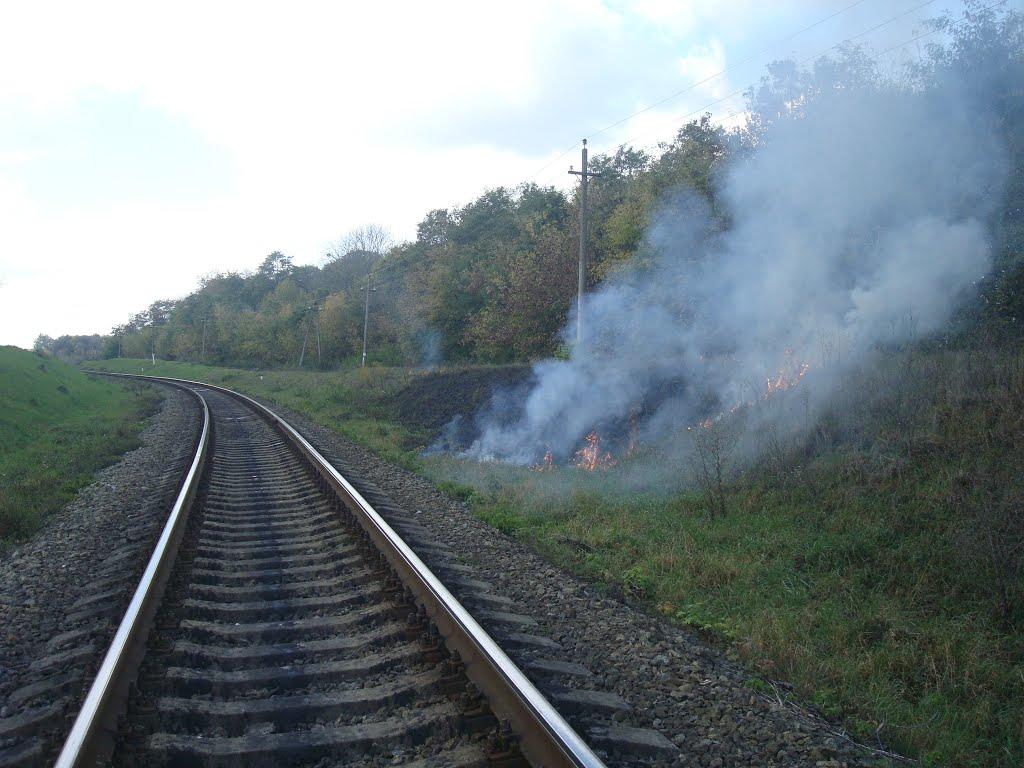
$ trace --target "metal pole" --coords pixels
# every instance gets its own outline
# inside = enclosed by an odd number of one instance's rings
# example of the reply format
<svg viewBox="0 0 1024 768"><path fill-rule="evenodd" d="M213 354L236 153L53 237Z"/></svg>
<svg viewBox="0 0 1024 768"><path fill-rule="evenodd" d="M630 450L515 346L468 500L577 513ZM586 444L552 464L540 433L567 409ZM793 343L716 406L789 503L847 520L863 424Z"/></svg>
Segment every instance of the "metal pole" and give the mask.
<svg viewBox="0 0 1024 768"><path fill-rule="evenodd" d="M587 228L588 180L588 157L587 140L583 139L582 155L580 199L578 282L578 288L576 342L578 347L583 343L583 333L584 296L586 284L586 250Z"/></svg>
<svg viewBox="0 0 1024 768"><path fill-rule="evenodd" d="M299 362L298 367L302 368L304 359L304 354L308 337L308 323L305 330L304 337L301 349Z"/></svg>
<svg viewBox="0 0 1024 768"><path fill-rule="evenodd" d="M370 276L368 272L367 281L364 289L366 296L365 300L364 319L364 325L363 342L361 363L361 367L365 367L367 355L367 343L368 317L370 290Z"/></svg>

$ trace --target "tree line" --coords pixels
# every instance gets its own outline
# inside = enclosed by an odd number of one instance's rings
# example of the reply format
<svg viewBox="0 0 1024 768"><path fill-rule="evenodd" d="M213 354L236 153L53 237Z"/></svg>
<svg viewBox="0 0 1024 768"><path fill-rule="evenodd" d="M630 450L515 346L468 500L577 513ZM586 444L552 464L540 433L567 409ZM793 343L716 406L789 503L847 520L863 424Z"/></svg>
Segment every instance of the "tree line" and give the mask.
<svg viewBox="0 0 1024 768"><path fill-rule="evenodd" d="M351 365L360 360L368 297L367 356L372 364L430 365L442 361L492 363L524 362L560 353L562 328L575 299L579 214L577 194L530 182L514 188L494 187L462 207L428 211L410 242L393 243L381 227L364 227L343 238L318 265L299 265L281 251L272 252L251 272L221 272L204 277L195 291L180 300L159 300L102 336L38 337L35 349L71 360L119 357L150 357L252 366ZM653 153L627 146L593 157L589 199L590 220L587 283L592 289L626 264L644 264L647 226L672 192L684 189L706 198L724 228L729 222L715 203L715 177L725 165L756 149L774 121L798 119L809 101L827 91L873 88L919 92L941 81L952 69L965 73L1002 98L997 107L1011 166L1004 202L992 225L997 267L985 280L980 307L969 319L1015 334L1024 311L1024 93L1024 15L969 2L966 21L932 20L931 29L947 33L947 43L929 45L925 54L896 78L881 73L878 62L861 47L847 45L803 68L788 60L772 63L759 83L746 91L747 119L743 126L726 130L707 114L684 125Z"/></svg>

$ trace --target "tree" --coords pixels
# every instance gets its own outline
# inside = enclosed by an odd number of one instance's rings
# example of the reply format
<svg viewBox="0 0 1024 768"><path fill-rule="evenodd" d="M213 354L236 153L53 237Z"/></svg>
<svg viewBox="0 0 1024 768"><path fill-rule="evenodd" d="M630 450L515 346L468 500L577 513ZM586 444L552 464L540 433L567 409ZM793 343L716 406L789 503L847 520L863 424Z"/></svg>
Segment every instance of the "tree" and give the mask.
<svg viewBox="0 0 1024 768"><path fill-rule="evenodd" d="M53 348L54 342L53 338L45 334L41 334L36 337L33 345L33 349L36 353L43 354L49 354Z"/></svg>
<svg viewBox="0 0 1024 768"><path fill-rule="evenodd" d="M392 236L387 228L376 224L369 224L354 229L344 236L328 251L327 260L331 261L346 257L354 253L364 253L382 256L392 247L394 241Z"/></svg>
<svg viewBox="0 0 1024 768"><path fill-rule="evenodd" d="M524 360L553 354L558 346L559 333L575 294L576 280L576 262L575 241L566 229L548 225L538 235L532 247L518 249L508 245L501 257L501 268L496 271L486 288L487 301L482 309L472 317L465 335L479 358L498 362Z"/></svg>

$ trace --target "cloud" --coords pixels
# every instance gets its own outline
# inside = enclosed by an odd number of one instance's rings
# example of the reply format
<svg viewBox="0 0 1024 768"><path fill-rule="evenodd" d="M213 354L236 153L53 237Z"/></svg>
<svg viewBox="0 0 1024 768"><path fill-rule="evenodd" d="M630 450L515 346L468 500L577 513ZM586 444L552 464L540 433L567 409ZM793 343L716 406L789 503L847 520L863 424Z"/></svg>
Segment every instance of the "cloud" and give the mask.
<svg viewBox="0 0 1024 768"><path fill-rule="evenodd" d="M96 208L121 200L157 199L170 202L185 200L201 201L217 193L231 191L235 172L231 155L225 149L210 144L181 119L141 103L134 94L89 91L80 101L43 110L11 111L10 117L0 123L0 145L7 148L19 179L33 198L57 205L74 205Z"/></svg>
<svg viewBox="0 0 1024 768"><path fill-rule="evenodd" d="M7 4L0 40L0 189L17 190L16 225L0 228L0 272L13 276L28 259L48 266L51 288L66 299L83 290L93 297L67 316L44 301L28 302L2 315L3 341L30 344L34 334L103 330L156 298L185 291L209 270L251 267L270 250L282 249L302 261L316 261L326 244L354 225L381 220L406 237L426 210L466 202L487 186L516 184L572 141L685 85L687 78L737 56L735 42L770 39L778 25L800 26L813 11L801 0L781 4L596 0L532 0L503 4L472 2L290 3L206 3L188 0L168 6L128 2L41 2ZM710 91L697 92L643 118L663 138L676 127L674 117L703 102ZM81 264L93 266L74 284L58 288ZM629 134L612 131L601 138L613 141ZM549 177L567 185L562 167ZM115 265L130 265L132 278L115 270Z"/></svg>

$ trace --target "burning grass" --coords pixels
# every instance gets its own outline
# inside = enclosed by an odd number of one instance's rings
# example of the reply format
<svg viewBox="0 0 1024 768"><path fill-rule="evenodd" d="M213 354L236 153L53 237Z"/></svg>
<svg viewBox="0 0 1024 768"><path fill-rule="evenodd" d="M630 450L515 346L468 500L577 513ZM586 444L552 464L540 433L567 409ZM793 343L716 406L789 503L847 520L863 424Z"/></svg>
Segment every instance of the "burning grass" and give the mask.
<svg viewBox="0 0 1024 768"><path fill-rule="evenodd" d="M523 540L576 573L618 588L676 621L711 632L761 676L794 684L798 698L839 719L867 742L878 740L929 765L1014 768L1024 763L1021 729L1024 718L1024 625L1019 539L1024 481L1024 351L982 348L962 351L911 350L885 355L846 377L833 407L818 416L804 409L804 394L816 386L817 369L802 372L776 396L758 400L763 417L752 439L760 457L754 468L727 479L724 512L711 516L706 493L684 487L692 468L635 441L601 438L598 456L612 451L617 464L603 471L586 471L550 460L544 469L466 461L447 455L416 457L430 437L408 432L389 411L387 395L373 397L353 380L323 376L285 372L267 376L266 383L242 371L229 384L245 391L269 396L427 474L449 492L467 501L479 517ZM797 438L773 423L806 418ZM211 377L211 369L194 369L191 378ZM649 481L651 468L658 469L658 492Z"/></svg>
<svg viewBox="0 0 1024 768"><path fill-rule="evenodd" d="M723 505L715 510L706 491L686 490L684 480L654 493L643 479L652 466L665 478L669 456L649 447L598 472L548 465L545 472L446 458L429 460L426 471L463 489L478 515L586 577L613 585L678 621L712 631L763 677L792 683L800 697L842 721L860 737L917 757L926 765L1019 766L1024 759L1021 735L1024 711L1024 583L1020 557L1024 541L1024 484L1017 470L1024 462L1024 354L1019 350L905 351L885 355L847 377L832 407L819 415L803 412L802 387L815 387L814 372L801 363L766 381L766 396L759 400L756 434L747 436L761 456L752 468L727 475L722 484ZM691 431L709 435L744 414L743 407L709 419ZM588 465L607 454L602 438L582 445ZM811 420L795 434L773 426L798 417ZM673 468L680 478L694 469L683 462Z"/></svg>

